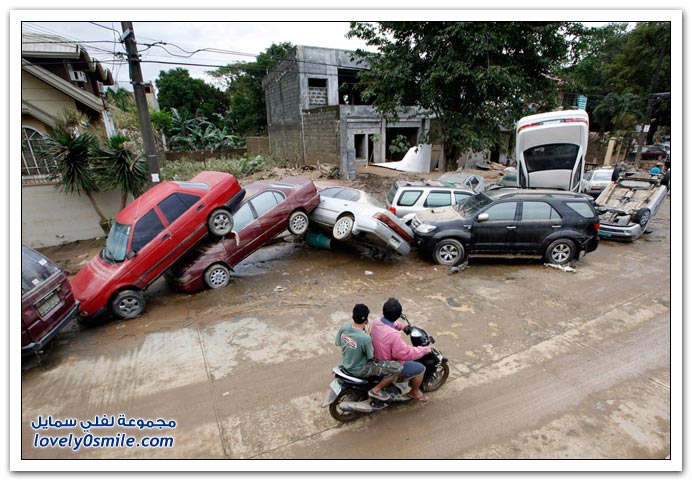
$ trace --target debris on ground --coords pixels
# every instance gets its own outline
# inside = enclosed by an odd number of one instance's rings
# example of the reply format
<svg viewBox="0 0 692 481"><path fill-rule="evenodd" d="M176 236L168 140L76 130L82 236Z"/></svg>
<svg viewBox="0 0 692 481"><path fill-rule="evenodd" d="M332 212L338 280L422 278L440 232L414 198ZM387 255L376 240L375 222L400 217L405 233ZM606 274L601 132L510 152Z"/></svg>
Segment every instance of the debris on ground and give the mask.
<svg viewBox="0 0 692 481"><path fill-rule="evenodd" d="M370 276L374 275L374 272L366 270L364 273L366 276Z"/></svg>
<svg viewBox="0 0 692 481"><path fill-rule="evenodd" d="M452 275L456 273L462 272L468 268L468 262L465 262L458 266L450 266L448 269L448 275Z"/></svg>
<svg viewBox="0 0 692 481"><path fill-rule="evenodd" d="M568 265L562 265L545 263L544 265L553 268L561 270L567 272L576 272L576 269Z"/></svg>
<svg viewBox="0 0 692 481"><path fill-rule="evenodd" d="M281 286L277 286L274 288L274 292L282 292L286 290L286 287Z"/></svg>

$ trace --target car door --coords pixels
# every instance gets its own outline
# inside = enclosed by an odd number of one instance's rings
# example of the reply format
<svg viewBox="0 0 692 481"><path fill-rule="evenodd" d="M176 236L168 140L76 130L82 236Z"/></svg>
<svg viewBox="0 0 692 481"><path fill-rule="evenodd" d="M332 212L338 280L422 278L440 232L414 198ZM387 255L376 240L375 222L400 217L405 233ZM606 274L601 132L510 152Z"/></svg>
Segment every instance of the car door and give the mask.
<svg viewBox="0 0 692 481"><path fill-rule="evenodd" d="M544 241L549 235L563 228L563 219L556 209L547 202L541 201L530 201L524 200L521 204L520 218L515 233L515 247L518 252L540 252Z"/></svg>
<svg viewBox="0 0 692 481"><path fill-rule="evenodd" d="M287 220L290 213L290 207L283 193L276 191L267 191L259 194L250 200L256 216L256 220L254 224L253 234L255 238L253 243L257 249L257 244L263 244L287 228Z"/></svg>
<svg viewBox="0 0 692 481"><path fill-rule="evenodd" d="M171 252L175 250L175 243L171 236L170 230L165 225L154 207L136 221L131 237L128 257L126 271L130 280L141 289L145 289L150 284L170 265L166 260L170 258Z"/></svg>
<svg viewBox="0 0 692 481"><path fill-rule="evenodd" d="M195 245L200 237L199 230L207 228L205 222L199 218L198 211L204 206L198 203L200 196L184 192L176 192L171 194L157 204L157 209L169 232L172 248L164 260L164 270L178 258Z"/></svg>
<svg viewBox="0 0 692 481"><path fill-rule="evenodd" d="M486 208L477 215L473 223L472 230L472 250L476 252L514 252L515 247L514 242L517 225L516 219L518 202L513 200L502 201L502 200L494 203Z"/></svg>
<svg viewBox="0 0 692 481"><path fill-rule="evenodd" d="M343 212L345 203L343 200L334 197L344 188L340 187L331 187L320 190L320 202L310 215L310 219L315 222L327 226L332 227L336 221L339 214Z"/></svg>
<svg viewBox="0 0 692 481"><path fill-rule="evenodd" d="M448 190L431 190L426 197L424 203L424 208L429 209L427 208L443 207L452 205L452 193Z"/></svg>

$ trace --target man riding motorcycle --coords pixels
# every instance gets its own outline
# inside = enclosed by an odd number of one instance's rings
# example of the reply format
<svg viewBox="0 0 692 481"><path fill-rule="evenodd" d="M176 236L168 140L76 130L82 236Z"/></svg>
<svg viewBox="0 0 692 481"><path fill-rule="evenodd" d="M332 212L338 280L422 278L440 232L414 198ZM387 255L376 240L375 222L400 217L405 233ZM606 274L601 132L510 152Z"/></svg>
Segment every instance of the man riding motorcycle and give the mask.
<svg viewBox="0 0 692 481"><path fill-rule="evenodd" d="M400 375L401 379L411 379L411 390L408 394L409 397L425 402L430 399L420 390L427 367L418 360L431 353L431 347L427 346L413 347L404 342L399 332L405 329L404 325L397 321L401 316L402 306L396 298L390 298L383 304L383 316L375 320L372 325L370 334L372 338L375 358L379 360L398 361L404 365Z"/></svg>

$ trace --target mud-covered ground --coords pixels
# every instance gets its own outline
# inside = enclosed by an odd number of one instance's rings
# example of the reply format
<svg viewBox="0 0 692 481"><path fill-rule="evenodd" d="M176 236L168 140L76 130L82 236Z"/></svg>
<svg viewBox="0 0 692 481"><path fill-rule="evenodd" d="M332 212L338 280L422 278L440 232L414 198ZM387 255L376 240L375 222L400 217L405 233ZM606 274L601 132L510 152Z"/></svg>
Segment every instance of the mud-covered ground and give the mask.
<svg viewBox="0 0 692 481"><path fill-rule="evenodd" d="M387 458L498 459L666 459L671 451L670 300L671 275L670 196L651 225L655 231L632 244L602 241L597 251L586 256L571 273L551 268L536 260L472 259L465 271L455 274L415 254L388 261L375 261L352 249L323 250L284 240L257 252L236 268L234 280L227 288L190 295L172 292L160 279L147 292L147 310L141 318L87 329L72 325L61 334L40 359L22 364L22 454L24 458L165 459L380 459ZM451 364L450 380L425 403L411 403L367 416L345 426L335 421L321 404L341 355L333 340L339 325L349 319L353 304L364 301L376 316L387 296L399 297L410 320L432 333ZM174 446L166 448L122 447L34 448L37 436L85 435L83 429L37 430L30 425L38 416L85 420L104 415L140 419L175 419L175 428L100 427L91 429L91 435L159 436L173 437ZM99 249L102 241L96 240L42 250L74 273ZM361 173L356 186L383 196L396 174Z"/></svg>

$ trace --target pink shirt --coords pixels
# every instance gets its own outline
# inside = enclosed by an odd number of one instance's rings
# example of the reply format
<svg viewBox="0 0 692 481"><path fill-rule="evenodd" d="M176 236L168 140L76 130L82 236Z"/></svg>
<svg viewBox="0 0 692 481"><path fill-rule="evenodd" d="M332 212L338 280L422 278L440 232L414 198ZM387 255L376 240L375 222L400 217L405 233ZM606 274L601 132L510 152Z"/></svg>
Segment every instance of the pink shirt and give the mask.
<svg viewBox="0 0 692 481"><path fill-rule="evenodd" d="M393 324L382 318L377 318L372 324L370 334L373 342L375 359L380 360L390 360L402 362L405 361L416 360L430 352L430 347L413 347L405 342L399 332L405 326L397 321Z"/></svg>

